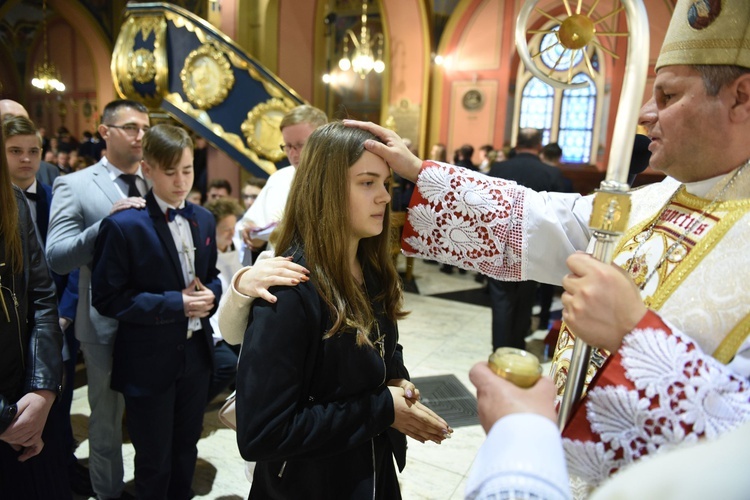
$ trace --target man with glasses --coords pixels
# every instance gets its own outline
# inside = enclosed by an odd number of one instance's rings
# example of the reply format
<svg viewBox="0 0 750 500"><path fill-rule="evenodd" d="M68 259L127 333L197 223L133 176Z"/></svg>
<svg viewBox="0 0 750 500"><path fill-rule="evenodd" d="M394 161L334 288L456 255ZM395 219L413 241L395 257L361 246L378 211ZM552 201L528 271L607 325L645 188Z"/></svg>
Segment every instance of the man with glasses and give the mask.
<svg viewBox="0 0 750 500"><path fill-rule="evenodd" d="M263 246L267 239L253 238L252 230L266 227L271 224L279 222L282 216L296 168L299 163L302 148L308 138L316 128L327 123L327 118L324 112L317 108L307 105L301 105L288 112L282 119L280 126L281 133L284 141L279 147L287 154L290 165L279 170L270 176L266 185L261 191L254 203L248 210L238 224L238 229L241 233L244 244L240 251L240 257L245 265L251 264L250 253L247 249L256 250Z"/></svg>
<svg viewBox="0 0 750 500"><path fill-rule="evenodd" d="M55 181L46 253L51 269L62 275L80 267L79 298L75 327L76 338L80 341L87 369L88 395L91 412L89 423L89 465L93 487L99 498L120 498L128 495L123 492L122 433L122 418L124 403L121 394L110 389L113 347L117 324L115 320L101 316L91 305L90 286L93 251L101 220L109 215L128 208L144 209L146 201L141 197L149 188L141 171L142 150L141 141L149 126L148 109L140 103L127 100L116 100L105 106L98 130L107 145L106 155L96 164L83 170L59 178Z"/></svg>

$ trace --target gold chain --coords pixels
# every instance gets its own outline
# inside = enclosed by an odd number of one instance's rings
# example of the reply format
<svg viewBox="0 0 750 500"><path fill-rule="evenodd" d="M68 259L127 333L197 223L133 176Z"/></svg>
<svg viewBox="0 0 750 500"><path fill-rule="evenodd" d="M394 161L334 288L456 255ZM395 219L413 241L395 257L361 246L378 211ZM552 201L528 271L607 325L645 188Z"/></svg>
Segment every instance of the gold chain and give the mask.
<svg viewBox="0 0 750 500"><path fill-rule="evenodd" d="M708 214L712 210L720 203L724 201L723 197L734 183L737 178L750 163L750 158L745 163L736 170L730 179L708 205L706 205L697 218L678 238L667 250L642 282L639 288L643 290L649 281L676 249L681 247L684 241L703 221ZM627 271L630 274L639 252L653 234L653 230L684 185L676 190L646 231L642 232L645 235L629 260Z"/></svg>

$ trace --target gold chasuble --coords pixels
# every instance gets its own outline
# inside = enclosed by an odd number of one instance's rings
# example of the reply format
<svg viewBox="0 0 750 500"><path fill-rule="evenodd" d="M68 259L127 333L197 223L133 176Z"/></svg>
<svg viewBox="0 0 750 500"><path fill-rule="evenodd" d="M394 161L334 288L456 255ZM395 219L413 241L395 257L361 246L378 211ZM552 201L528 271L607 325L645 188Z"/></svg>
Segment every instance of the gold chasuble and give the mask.
<svg viewBox="0 0 750 500"><path fill-rule="evenodd" d="M723 177L704 197L694 196L678 184L668 200L664 201L665 189L657 193L647 187L632 192L635 209L630 219L638 220L623 237L615 253L614 263L626 270L641 289L641 294L647 307L658 312L680 330L689 334L699 345L704 352L712 354L719 362L728 363L750 332L750 304L738 290L745 289L750 285L750 254L747 249L750 244L750 173L737 170ZM558 401L562 395L574 339L573 333L563 324L556 348L551 373L558 387ZM605 350L599 349L593 355L587 379L587 384L609 356ZM654 203L664 202L662 207L654 212Z"/></svg>

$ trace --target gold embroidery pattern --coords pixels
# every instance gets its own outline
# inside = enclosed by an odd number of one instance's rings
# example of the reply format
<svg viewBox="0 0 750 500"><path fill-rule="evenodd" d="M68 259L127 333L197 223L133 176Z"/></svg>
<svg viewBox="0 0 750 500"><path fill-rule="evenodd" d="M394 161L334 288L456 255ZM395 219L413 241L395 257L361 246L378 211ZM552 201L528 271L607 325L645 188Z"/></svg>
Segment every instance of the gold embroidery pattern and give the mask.
<svg viewBox="0 0 750 500"><path fill-rule="evenodd" d="M750 209L750 199L740 199L721 202L711 211L708 231L697 238L684 239L684 246L680 248L676 258L668 259L654 277L658 281L653 295L644 298L645 306L658 311L688 276L716 246L726 234ZM654 220L662 215L664 211L660 211L654 216L635 226L628 232L615 252L615 256L634 251L640 246L644 239L660 238L662 247L666 250L677 238L665 223L653 224ZM551 374L558 387L558 402L564 390L564 380L563 371L567 373L574 340L574 336L567 326L563 323L552 365ZM750 319L745 318L725 339L715 352L727 361L732 358L744 340L750 333ZM681 187L666 209L676 205L680 212L700 212L711 201L689 194ZM639 256L632 256L620 265L626 270L635 257L630 273L637 285L641 286L638 280L643 280L649 271L645 253ZM595 373L602 365L608 354L601 349L592 354L592 362L586 377L586 387ZM648 234L647 228L653 228L653 234Z"/></svg>
<svg viewBox="0 0 750 500"><path fill-rule="evenodd" d="M732 228L734 224L750 210L750 200L731 200L719 203L711 214L718 219L708 233L702 236L695 244L684 259L669 267L669 272L663 277L659 275L659 283L653 296L647 298L644 302L650 309L659 310L666 301L685 279L715 247L728 231ZM704 199L691 195L683 190L675 197L674 202L680 204L697 211L701 210L706 203Z"/></svg>
<svg viewBox="0 0 750 500"><path fill-rule="evenodd" d="M750 335L750 313L742 319L722 341L712 355L716 359L721 363L728 364L736 354L743 343Z"/></svg>

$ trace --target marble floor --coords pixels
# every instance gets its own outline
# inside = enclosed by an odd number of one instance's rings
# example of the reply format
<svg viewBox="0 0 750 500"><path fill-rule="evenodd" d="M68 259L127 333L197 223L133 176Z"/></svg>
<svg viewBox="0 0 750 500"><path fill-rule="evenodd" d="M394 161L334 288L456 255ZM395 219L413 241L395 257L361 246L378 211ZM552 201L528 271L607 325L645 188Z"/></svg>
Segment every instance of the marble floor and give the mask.
<svg viewBox="0 0 750 500"><path fill-rule="evenodd" d="M475 395L475 390L468 378L468 370L477 362L486 360L491 350L491 312L487 307L432 297L430 295L453 291L475 289L482 286L475 282L473 273L447 275L438 271L439 267L415 260L414 275L420 294L406 293L405 304L411 314L399 323L400 339L404 349L405 362L413 377L453 374ZM432 443L423 444L410 439L406 467L400 478L403 496L407 500L427 499L444 500L463 498L466 479L476 453L484 438L484 432L479 425L456 428L452 438L439 445ZM198 445L199 456L193 488L197 498L228 500L246 498L250 487L245 472L245 465L236 448L234 431L224 427L217 419L217 412L222 402L216 401L206 410L203 435ZM72 417L77 440L81 443L75 454L85 465L88 454L87 427L89 410L85 385L75 390L72 411ZM133 492L133 446L127 442L123 447L126 489ZM404 265L404 258L400 257L400 267Z"/></svg>

